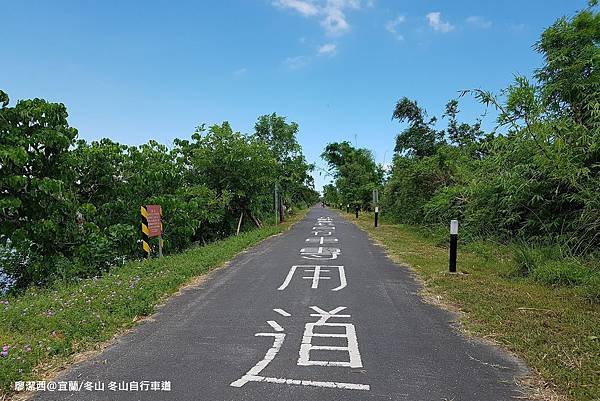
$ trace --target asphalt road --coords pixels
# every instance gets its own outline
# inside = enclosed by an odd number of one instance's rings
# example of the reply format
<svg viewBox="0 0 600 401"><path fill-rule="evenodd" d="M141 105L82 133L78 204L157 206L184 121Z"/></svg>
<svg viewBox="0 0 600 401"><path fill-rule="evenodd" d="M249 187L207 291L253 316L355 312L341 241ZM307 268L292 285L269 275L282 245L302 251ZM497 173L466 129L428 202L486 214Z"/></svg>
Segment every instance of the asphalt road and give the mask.
<svg viewBox="0 0 600 401"><path fill-rule="evenodd" d="M79 386L80 391L58 391L38 393L38 400L175 400L179 401L270 400L449 400L508 400L520 395L514 381L527 371L519 361L496 348L464 337L453 326L454 315L421 301L419 287L409 270L392 263L367 235L334 211L316 207L287 233L269 239L234 259L228 267L214 271L204 283L170 300L154 317L117 341L97 357L72 367L55 379Z"/></svg>

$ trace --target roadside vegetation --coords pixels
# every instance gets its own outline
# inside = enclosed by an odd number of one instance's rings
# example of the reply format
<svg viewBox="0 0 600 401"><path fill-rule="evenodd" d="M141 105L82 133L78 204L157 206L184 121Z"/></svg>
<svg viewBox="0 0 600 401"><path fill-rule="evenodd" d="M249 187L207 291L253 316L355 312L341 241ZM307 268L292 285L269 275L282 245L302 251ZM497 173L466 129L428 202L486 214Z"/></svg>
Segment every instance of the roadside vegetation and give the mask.
<svg viewBox="0 0 600 401"><path fill-rule="evenodd" d="M163 211L165 254L173 254L196 244L205 244L235 234L241 218L243 230L258 226L274 215L274 191L276 186L288 210L313 204L318 198L310 172L313 168L306 161L296 137L299 127L274 114L259 117L253 133L247 135L237 132L226 122L208 127L200 125L189 139L176 139L170 148L153 140L139 146L122 145L107 138L89 143L78 138L78 131L69 125L67 110L63 104L48 102L42 99L22 100L10 107L7 93L0 91L0 294L3 286L17 292L32 285L45 286L53 282L96 276L124 263L141 257L140 205L160 204Z"/></svg>
<svg viewBox="0 0 600 401"><path fill-rule="evenodd" d="M284 231L305 215L305 211L298 211L283 224L269 225L183 252L160 259L130 262L117 269L113 269L99 277L72 281L58 281L44 288L32 286L17 295L8 295L0 298L0 342L4 347L4 354L0 359L0 400L9 395L12 384L17 380L35 380L57 371L72 361L75 354L99 348L99 345L131 327L141 318L154 312L155 307L185 284L230 260L236 254L270 236Z"/></svg>
<svg viewBox="0 0 600 401"><path fill-rule="evenodd" d="M352 213L346 215L350 221L354 221L385 247L391 258L396 262L409 265L424 282L424 294L430 301L461 312L459 318L463 328L468 332L492 341L512 351L522 358L532 370L540 375L546 383L540 388L539 382L533 389L543 399L549 399L547 389L562 395L568 395L568 399L580 401L591 401L600 399L600 308L587 300L585 291L579 286L548 286L533 278L515 279L513 272L517 264L510 246L494 243L478 241L467 243L460 242L458 258L458 275L448 274L448 246L441 246L441 238L430 231L413 226L383 222L375 229L372 212L362 214L357 221Z"/></svg>
<svg viewBox="0 0 600 401"><path fill-rule="evenodd" d="M385 245L394 259L410 264L424 280L428 291L459 307L466 315L463 320L468 330L496 341L514 351L545 379L576 400L600 400L600 14L597 1L590 1L588 6L571 17L562 17L545 30L534 47L543 57L544 63L531 77L517 76L514 82L497 95L481 89L461 90L458 98L448 101L441 119L429 116L426 110L414 100L402 97L392 110L392 118L406 124L396 138L394 158L391 167L377 166L369 149L356 149L348 142L329 144L321 156L328 164L333 183L324 187L324 203L343 209L356 207L369 212L373 210L371 190L378 189L381 227L374 229L372 216L360 218L359 224ZM481 102L486 113L497 113L497 127L491 132L485 132L481 120L466 122L459 120L459 104L463 96L473 96ZM460 221L459 276L448 275L448 225L453 218Z"/></svg>

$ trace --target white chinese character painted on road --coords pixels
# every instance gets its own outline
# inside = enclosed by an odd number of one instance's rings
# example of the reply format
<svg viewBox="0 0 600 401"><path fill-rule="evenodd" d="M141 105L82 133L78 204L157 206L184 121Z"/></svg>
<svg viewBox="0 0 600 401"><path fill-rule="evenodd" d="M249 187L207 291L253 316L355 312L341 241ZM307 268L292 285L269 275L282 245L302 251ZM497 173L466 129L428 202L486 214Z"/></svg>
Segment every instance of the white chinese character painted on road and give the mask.
<svg viewBox="0 0 600 401"><path fill-rule="evenodd" d="M334 227L334 223L329 221L320 221L315 224L319 227L324 228Z"/></svg>
<svg viewBox="0 0 600 401"><path fill-rule="evenodd" d="M358 343L356 335L355 326L349 323L329 322L330 318L350 318L350 315L340 315L337 313L347 308L340 306L328 312L315 306L310 307L317 313L310 316L320 318L316 323L306 323L304 332L298 361L298 365L303 366L335 366L355 368L362 368L362 362L358 347ZM314 360L310 358L310 351L338 351L347 352L349 357L349 361L329 360ZM341 338L347 341L347 346L331 346L313 345L312 341L314 337L329 338ZM343 329L343 333L333 333L326 331L319 332L318 329L324 327L331 327Z"/></svg>
<svg viewBox="0 0 600 401"><path fill-rule="evenodd" d="M336 259L341 252L340 248L318 247L308 247L300 249L300 254L303 258L313 260L332 260Z"/></svg>
<svg viewBox="0 0 600 401"><path fill-rule="evenodd" d="M300 352L299 366L306 366L359 367L363 367L360 359L354 326L350 324L336 324L327 322L331 317L342 318L347 318L351 315L336 315L346 307L339 307L327 312L315 306L310 307L318 314L310 314L321 318L315 323L310 323L306 325L303 341ZM298 385L318 387L369 391L371 386L365 384L310 380L279 377L270 377L261 375L262 372L277 355L282 348L286 335L283 328L276 321L266 322L277 332L255 333L256 337L273 337L273 345L269 348L264 357L239 379L232 382L230 386L239 388L250 382L257 382L277 384ZM323 349L336 350L343 348L348 350L350 357L350 362L340 361L310 361L310 351L318 349L317 346L311 346L311 338L318 335L314 333L314 327L328 325L343 325L346 329L345 335L332 335L328 337L342 337L348 339L348 347L319 347ZM292 316L282 309L272 309L284 317ZM311 324L311 336L306 336ZM313 347L306 349L305 345ZM307 356L303 357L306 352Z"/></svg>
<svg viewBox="0 0 600 401"><path fill-rule="evenodd" d="M322 237L318 237L310 238L306 239L306 242L313 244L319 244L321 245L326 244L337 243L339 239L335 238L328 238L321 236Z"/></svg>
<svg viewBox="0 0 600 401"><path fill-rule="evenodd" d="M313 231L322 230L331 231L336 229L336 227L334 226L315 226L311 228Z"/></svg>
<svg viewBox="0 0 600 401"><path fill-rule="evenodd" d="M328 280L332 278L329 276L323 276L322 273L330 273L332 269L338 269L340 285L332 289L332 291L338 291L346 287L347 283L345 273L344 266L330 266L308 265L296 265L291 267L282 285L277 289L281 291L286 289L290 283L295 273L298 268L303 269L303 273L312 273L312 276L303 276L302 278L306 280L311 280L312 284L310 288L314 289L318 288L320 280Z"/></svg>

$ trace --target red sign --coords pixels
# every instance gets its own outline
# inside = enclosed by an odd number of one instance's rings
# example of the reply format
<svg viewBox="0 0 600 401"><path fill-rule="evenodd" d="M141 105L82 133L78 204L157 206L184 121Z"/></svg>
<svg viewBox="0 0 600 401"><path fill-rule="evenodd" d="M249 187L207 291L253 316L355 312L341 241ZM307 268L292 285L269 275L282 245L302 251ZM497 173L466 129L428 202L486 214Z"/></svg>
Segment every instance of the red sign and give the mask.
<svg viewBox="0 0 600 401"><path fill-rule="evenodd" d="M147 220L149 232L148 237L154 237L161 236L162 231L161 216L161 209L160 205L147 205L146 207L148 214Z"/></svg>

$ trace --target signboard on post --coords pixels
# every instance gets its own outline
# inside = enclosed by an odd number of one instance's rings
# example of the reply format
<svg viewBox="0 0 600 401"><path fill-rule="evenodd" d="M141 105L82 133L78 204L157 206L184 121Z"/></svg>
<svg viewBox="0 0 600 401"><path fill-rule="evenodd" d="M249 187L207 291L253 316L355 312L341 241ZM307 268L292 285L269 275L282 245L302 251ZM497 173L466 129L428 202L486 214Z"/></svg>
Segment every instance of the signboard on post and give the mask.
<svg viewBox="0 0 600 401"><path fill-rule="evenodd" d="M147 205L146 207L148 215L147 220L148 221L149 237L157 237L161 236L162 232L162 224L161 219L162 213L160 205Z"/></svg>
<svg viewBox="0 0 600 401"><path fill-rule="evenodd" d="M162 222L162 210L160 205L148 205L142 206L140 210L142 218L141 231L142 229L142 247L149 259L151 252L151 247L149 241L150 238L155 237L159 237L159 256L162 257L162 249L163 245L162 236L163 229Z"/></svg>

